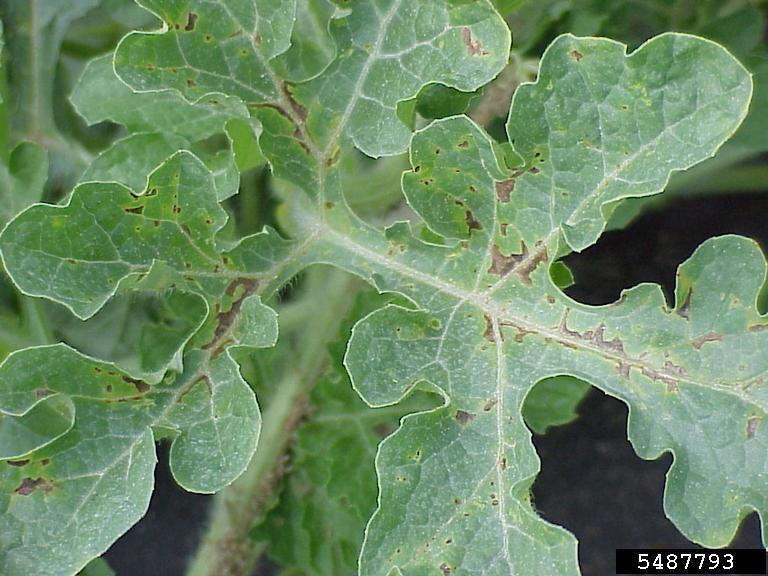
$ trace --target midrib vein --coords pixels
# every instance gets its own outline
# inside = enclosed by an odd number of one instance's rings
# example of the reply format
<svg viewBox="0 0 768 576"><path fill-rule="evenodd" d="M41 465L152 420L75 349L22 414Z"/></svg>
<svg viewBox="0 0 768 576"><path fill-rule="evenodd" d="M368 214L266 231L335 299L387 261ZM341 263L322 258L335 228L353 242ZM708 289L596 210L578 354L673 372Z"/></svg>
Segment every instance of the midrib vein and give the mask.
<svg viewBox="0 0 768 576"><path fill-rule="evenodd" d="M488 315L492 321L508 323L514 327L560 343L566 344L570 347L588 352L617 363L622 363L632 368L647 369L673 381L719 392L736 397L746 403L759 406L763 410L768 410L768 405L759 404L756 399L747 396L741 388L725 386L717 383L698 380L672 373L662 367L644 362L640 359L618 354L571 336L558 330L534 324L530 320L515 315L506 308L501 307L486 294L470 292L377 252L357 242L345 234L332 228L326 223L321 232L322 239L350 252L382 269L386 269L431 287L477 307ZM344 267L338 259L334 264Z"/></svg>
<svg viewBox="0 0 768 576"><path fill-rule="evenodd" d="M390 8L385 15L381 22L378 35L372 50L370 54L362 68L354 86L354 89L337 126L330 138L323 156L327 157L331 154L347 124L357 102L361 96L361 91L370 71L372 65L381 52L382 45L387 33L392 19L397 12L403 0L395 0Z"/></svg>

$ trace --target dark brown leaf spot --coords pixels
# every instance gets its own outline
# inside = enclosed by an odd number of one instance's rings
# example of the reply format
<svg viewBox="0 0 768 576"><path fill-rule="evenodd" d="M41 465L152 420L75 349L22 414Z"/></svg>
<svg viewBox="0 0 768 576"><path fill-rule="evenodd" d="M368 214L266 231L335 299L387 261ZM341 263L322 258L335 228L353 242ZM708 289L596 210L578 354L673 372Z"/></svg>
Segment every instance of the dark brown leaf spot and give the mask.
<svg viewBox="0 0 768 576"><path fill-rule="evenodd" d="M463 42L468 49L470 55L475 56L484 56L488 54L488 52L482 48L479 42L473 39L471 29L468 27L464 27L462 30L462 38Z"/></svg>
<svg viewBox="0 0 768 576"><path fill-rule="evenodd" d="M672 393L676 393L678 389L677 381L671 377L647 367L642 367L641 371L642 375L665 384L667 392Z"/></svg>
<svg viewBox="0 0 768 576"><path fill-rule="evenodd" d="M760 422L760 418L757 416L752 416L748 418L747 423L746 433L748 438L750 439L754 437Z"/></svg>
<svg viewBox="0 0 768 576"><path fill-rule="evenodd" d="M184 30L189 32L190 31L194 30L198 18L197 14L193 12L189 12L188 15L188 19L186 24Z"/></svg>
<svg viewBox="0 0 768 576"><path fill-rule="evenodd" d="M455 415L455 419L460 425L464 426L468 424L474 420L475 415L468 412L462 410L458 410Z"/></svg>
<svg viewBox="0 0 768 576"><path fill-rule="evenodd" d="M581 52L575 49L571 50L570 55L572 58L578 62L582 61L581 60L584 56Z"/></svg>
<svg viewBox="0 0 768 576"><path fill-rule="evenodd" d="M292 91L293 85L286 82L282 83L282 89L285 96L291 108L295 114L302 122L306 121L307 117L307 112L306 108L297 102L294 97Z"/></svg>
<svg viewBox="0 0 768 576"><path fill-rule="evenodd" d="M501 182L497 182L495 186L496 190L496 194L499 201L505 203L509 202L511 193L514 189L516 181L516 178L513 177L509 179Z"/></svg>
<svg viewBox="0 0 768 576"><path fill-rule="evenodd" d="M141 380L136 379L123 375L122 380L127 383L132 384L137 390L141 394L145 393L150 390L150 386Z"/></svg>
<svg viewBox="0 0 768 576"><path fill-rule="evenodd" d="M546 247L543 243L538 243L536 249L529 255L525 253L525 245L524 248L524 257L521 261L520 264L514 267L514 271L520 278L525 285L531 285L531 280L530 275L534 272L539 265L548 261L548 253Z"/></svg>
<svg viewBox="0 0 768 576"><path fill-rule="evenodd" d="M707 342L712 342L721 341L724 339L722 335L715 332L709 332L705 334L698 337L691 342L694 348L699 349Z"/></svg>
<svg viewBox="0 0 768 576"><path fill-rule="evenodd" d="M144 210L144 206L140 205L133 208L126 208L125 207L124 212L129 213L140 215L142 215Z"/></svg>
<svg viewBox="0 0 768 576"><path fill-rule="evenodd" d="M666 360L664 366L665 371L678 376L683 376L687 373L684 368L675 364L669 360Z"/></svg>
<svg viewBox="0 0 768 576"><path fill-rule="evenodd" d="M54 488L53 484L46 480L39 477L35 479L28 477L23 479L21 483L14 491L17 495L26 496L32 494L35 490L39 489L46 493L50 492Z"/></svg>
<svg viewBox="0 0 768 576"><path fill-rule="evenodd" d="M494 397L494 398L489 399L484 406L483 409L486 412L490 411L498 402L498 399Z"/></svg>
<svg viewBox="0 0 768 576"><path fill-rule="evenodd" d="M508 462L506 457L505 456L501 458L500 465L501 470L504 471L506 470L508 466Z"/></svg>
<svg viewBox="0 0 768 576"><path fill-rule="evenodd" d="M35 390L35 396L38 398L43 398L52 395L56 393L55 391L47 388L39 388Z"/></svg>
<svg viewBox="0 0 768 576"><path fill-rule="evenodd" d="M623 341L617 336L610 340L605 340L604 334L605 332L605 326L601 323L595 331L592 337L593 340L597 346L603 349L615 352L624 355Z"/></svg>
<svg viewBox="0 0 768 576"><path fill-rule="evenodd" d="M493 327L493 323L491 317L486 313L484 317L486 328L485 326L484 338L490 342L495 343L495 336Z"/></svg>
<svg viewBox="0 0 768 576"><path fill-rule="evenodd" d="M473 230L482 230L483 226L474 216L471 210L467 209L465 212L465 221L467 225L469 233Z"/></svg>
<svg viewBox="0 0 768 576"><path fill-rule="evenodd" d="M689 311L692 293L693 291L691 287L687 292L685 298L680 306L677 310L678 315L685 319L689 319Z"/></svg>
<svg viewBox="0 0 768 576"><path fill-rule="evenodd" d="M30 459L25 459L23 460L10 460L6 461L8 465L16 467L22 467L26 465L30 462Z"/></svg>
<svg viewBox="0 0 768 576"><path fill-rule="evenodd" d="M443 562L439 567L443 575L447 576L451 574L452 570L450 566L445 562Z"/></svg>
<svg viewBox="0 0 768 576"><path fill-rule="evenodd" d="M506 255L502 254L497 245L494 244L491 249L491 265L487 272L491 274L496 274L500 276L504 276L514 269L517 265L525 259L528 255L527 248L523 242L522 247L522 253L518 254Z"/></svg>

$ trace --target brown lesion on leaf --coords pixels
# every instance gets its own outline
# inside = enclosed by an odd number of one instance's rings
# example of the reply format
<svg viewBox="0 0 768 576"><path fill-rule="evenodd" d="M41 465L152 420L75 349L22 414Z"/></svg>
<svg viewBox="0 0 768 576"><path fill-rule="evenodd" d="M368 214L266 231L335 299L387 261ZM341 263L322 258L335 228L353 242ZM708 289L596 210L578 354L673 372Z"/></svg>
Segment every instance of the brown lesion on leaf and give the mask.
<svg viewBox="0 0 768 576"><path fill-rule="evenodd" d="M20 484L14 491L14 493L23 496L27 496L31 494L36 490L40 490L45 493L49 493L54 489L54 485L49 481L40 477L34 479L30 477L25 477Z"/></svg>
<svg viewBox="0 0 768 576"><path fill-rule="evenodd" d="M485 330L483 335L485 339L492 343L496 343L493 322L493 321L489 314L485 313L484 315L485 325Z"/></svg>
<svg viewBox="0 0 768 576"><path fill-rule="evenodd" d="M39 388L35 390L35 394L36 398L44 398L48 396L52 395L56 393L55 391L47 388Z"/></svg>
<svg viewBox="0 0 768 576"><path fill-rule="evenodd" d="M130 377L124 374L121 378L123 381L134 386L140 394L144 394L150 390L150 386L148 384L141 380Z"/></svg>
<svg viewBox="0 0 768 576"><path fill-rule="evenodd" d="M669 373L680 377L685 376L686 372L683 367L675 364L671 361L667 359L664 364L664 370Z"/></svg>
<svg viewBox="0 0 768 576"><path fill-rule="evenodd" d="M484 56L488 55L488 51L484 50L480 43L473 38L471 29L468 27L462 27L462 40L464 44L468 49L470 55L475 56Z"/></svg>
<svg viewBox="0 0 768 576"><path fill-rule="evenodd" d="M561 333L572 338L577 339L592 344L598 348L622 357L626 357L622 339L617 336L607 341L605 335L605 325L601 322L595 330L588 330L582 333L568 328L567 322L570 311L568 307L563 314L558 328Z"/></svg>
<svg viewBox="0 0 768 576"><path fill-rule="evenodd" d="M440 564L439 568L444 576L449 576L452 572L452 570L450 566L445 562L444 562Z"/></svg>
<svg viewBox="0 0 768 576"><path fill-rule="evenodd" d="M723 335L712 331L710 331L698 337L691 341L692 346L697 349L701 349L704 344L710 342L716 342L723 341L724 338Z"/></svg>
<svg viewBox="0 0 768 576"><path fill-rule="evenodd" d="M576 49L572 49L570 52L570 56L577 62L580 62L584 56L581 52Z"/></svg>
<svg viewBox="0 0 768 576"><path fill-rule="evenodd" d="M507 326L514 328L516 331L514 337L515 343L522 343L526 335L535 334L535 330L530 330L525 328L521 326L516 325L510 322L500 322L500 328ZM500 330L503 339L504 330Z"/></svg>
<svg viewBox="0 0 768 576"><path fill-rule="evenodd" d="M768 330L768 324L755 324L748 326L748 328L747 328L749 332L760 332Z"/></svg>
<svg viewBox="0 0 768 576"><path fill-rule="evenodd" d="M30 459L24 459L22 460L7 460L6 463L11 466L16 467L23 467L30 463Z"/></svg>
<svg viewBox="0 0 768 576"><path fill-rule="evenodd" d="M495 186L497 198L499 202L506 203L510 201L511 194L514 190L517 177L522 173L519 171L513 174L509 179L500 182L496 182Z"/></svg>
<svg viewBox="0 0 768 576"><path fill-rule="evenodd" d="M467 412L463 410L457 410L455 417L456 422L462 426L466 426L474 420L475 416L474 414Z"/></svg>
<svg viewBox="0 0 768 576"><path fill-rule="evenodd" d="M294 99L292 91L293 85L288 82L283 82L281 85L282 91L288 103L295 114L302 123L306 121L307 117L307 109Z"/></svg>
<svg viewBox="0 0 768 576"><path fill-rule="evenodd" d="M196 23L198 19L198 15L196 13L189 11L187 22L184 28L185 31L189 32L194 30Z"/></svg>
<svg viewBox="0 0 768 576"><path fill-rule="evenodd" d="M666 385L666 389L668 393L674 393L678 392L678 382L670 376L646 366L641 367L641 374L646 377L662 383Z"/></svg>
<svg viewBox="0 0 768 576"><path fill-rule="evenodd" d="M468 208L466 206L462 200L458 199L454 199L454 203L461 208L465 210L465 222L467 225L469 235L474 230L482 230L483 228L482 224L476 219L472 211ZM433 181L430 178L429 182L423 181L424 184L427 185Z"/></svg>
<svg viewBox="0 0 768 576"><path fill-rule="evenodd" d="M748 417L747 422L746 433L747 439L753 439L760 424L761 418L755 415Z"/></svg>
<svg viewBox="0 0 768 576"><path fill-rule="evenodd" d="M624 349L622 340L617 336L610 340L605 340L605 326L601 323L593 333L587 331L584 336L590 339L600 348L612 351L622 355L624 354Z"/></svg>
<svg viewBox="0 0 768 576"><path fill-rule="evenodd" d="M181 393L176 399L176 403L182 403L184 399L201 381L205 383L209 396L211 397L213 396L213 392L211 383L207 375L203 374L195 378L191 383L187 385Z"/></svg>
<svg viewBox="0 0 768 576"><path fill-rule="evenodd" d="M693 289L694 288L689 288L683 301L679 308L675 311L679 316L687 320L689 317L689 311Z"/></svg>
<svg viewBox="0 0 768 576"><path fill-rule="evenodd" d="M482 230L483 228L482 224L475 218L471 210L467 209L465 212L465 221L467 225L469 233L471 234L472 230Z"/></svg>
<svg viewBox="0 0 768 576"><path fill-rule="evenodd" d="M483 411L488 412L496 406L498 402L498 400L496 397L489 399L483 407Z"/></svg>
<svg viewBox="0 0 768 576"><path fill-rule="evenodd" d="M142 215L144 211L144 205L140 205L132 208L124 208L124 212L129 213L140 215Z"/></svg>
<svg viewBox="0 0 768 576"><path fill-rule="evenodd" d="M528 257L528 252L526 244L522 242L522 250L520 254L504 255L496 244L493 244L491 248L491 265L488 270L488 273L498 275L502 277L505 276L514 269L518 265Z"/></svg>
<svg viewBox="0 0 768 576"><path fill-rule="evenodd" d="M531 285L531 280L530 276L536 269L539 265L548 261L548 252L546 247L543 242L538 242L533 252L529 255L526 254L519 264L514 267L513 272L518 275L525 285Z"/></svg>
<svg viewBox="0 0 768 576"><path fill-rule="evenodd" d="M216 326L213 337L208 343L203 346L204 350L213 349L213 357L217 356L223 349L224 345L229 341L228 334L239 315L243 301L257 289L258 285L257 280L248 278L236 278L225 288L225 294L233 297L238 288L243 288L242 294L234 301L229 309L225 311L220 311L216 316Z"/></svg>

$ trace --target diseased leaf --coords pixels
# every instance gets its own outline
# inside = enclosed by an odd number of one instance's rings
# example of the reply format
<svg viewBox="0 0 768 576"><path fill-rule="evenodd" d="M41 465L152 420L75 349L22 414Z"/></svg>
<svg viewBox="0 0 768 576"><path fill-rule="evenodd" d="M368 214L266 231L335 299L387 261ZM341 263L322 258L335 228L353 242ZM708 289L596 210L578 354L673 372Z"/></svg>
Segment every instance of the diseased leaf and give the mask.
<svg viewBox="0 0 768 576"><path fill-rule="evenodd" d="M498 73L507 61L510 41L509 32L500 17L488 2L467 2L460 0L415 3L399 0L372 3L359 0L351 3L349 15L335 21L332 29L339 56L324 73L315 80L297 87L297 98L308 110L307 124L309 132L321 146L335 147L339 136L346 133L363 152L374 157L397 154L407 147L411 131L397 119L397 104L415 97L425 84L436 82L467 92L473 92Z"/></svg>
<svg viewBox="0 0 768 576"><path fill-rule="evenodd" d="M518 89L510 115L509 136L524 165L505 176L488 137L465 118L437 122L415 136L411 153L414 169L404 177L404 190L410 203L435 233L462 241L440 247L417 242L401 224L374 244L371 230L329 236L334 261L371 278L381 290L401 292L421 308L413 311L389 305L355 327L346 362L356 388L371 405L391 405L421 381L430 382L446 395L445 407L404 419L401 429L382 444L377 462L381 485L380 506L369 525L361 562L361 574L386 574L395 566L405 575L467 570L485 574L578 574L574 539L563 531L540 520L530 505L529 489L539 467L521 416L523 398L537 381L564 373L590 382L631 405L630 437L641 457L656 457L666 449L676 454L665 501L667 513L690 539L708 545L726 545L747 509L766 510L758 462L746 463L743 450L760 449L765 406L755 380L765 368L757 355L763 321L754 306L764 275L763 259L750 242L730 237L707 243L681 271L681 279L706 261L711 276L692 279L693 293L708 302L695 309L679 288L676 314L669 310L658 287L642 286L627 292L613 307L591 308L568 299L553 283L546 269L556 255L592 244L602 230L606 203L626 196L659 192L671 172L706 158L736 129L745 113L751 90L750 76L724 50L708 42L682 35L663 35L626 58L622 46L604 40L561 37L546 52L538 82ZM715 454L694 430L719 438ZM407 458L416 449L425 455L417 465ZM727 470L751 470L735 479ZM716 282L714 270L733 283Z"/></svg>
<svg viewBox="0 0 768 576"><path fill-rule="evenodd" d="M0 533L19 535L5 540L0 559L5 574L71 574L101 552L143 515L152 489L152 471L155 459L151 427L172 435L171 470L180 484L193 492L215 492L242 474L255 449L260 427L260 413L253 393L229 353L233 346L263 347L273 345L277 336L276 314L259 301L258 292L280 286L293 269L283 261L294 247L268 231L247 238L227 251L218 247L215 235L227 219L217 200L214 176L189 152L179 152L148 177L147 190L140 196L120 184L90 183L77 187L67 206L35 205L9 225L4 262L16 271L23 290L48 297L65 305L83 319L92 316L116 293L157 292L159 322L133 324L134 335L123 333L100 353L117 361L117 366L88 358L65 346L30 348L13 354L0 368L5 395L0 394L1 425L8 431L24 429L24 436L5 448L4 459L24 455L24 466L0 463L7 509ZM51 414L44 428L38 424L44 407ZM128 339L129 350L119 340Z"/></svg>
<svg viewBox="0 0 768 576"><path fill-rule="evenodd" d="M339 332L339 340L330 346L331 365L311 393L311 419L299 428L292 452L292 465L278 505L252 533L252 538L269 543L269 556L286 569L295 569L305 576L352 575L357 573L357 563L366 523L376 506L376 484L374 460L378 443L397 428L399 416L429 405L427 398L417 397L410 402L384 410L375 410L367 406L352 389L341 362L352 325L362 316L374 310L391 298L378 295L369 290L360 293L351 312Z"/></svg>
<svg viewBox="0 0 768 576"><path fill-rule="evenodd" d="M763 354L766 320L755 304L765 282L766 262L753 242L730 236L706 242L680 270L674 307L657 286L639 285L611 306L592 307L573 301L561 291L572 279L558 258L595 243L620 200L661 193L670 175L712 156L746 116L753 86L749 74L727 51L712 42L682 34L659 35L628 56L624 45L599 38L559 37L543 55L538 82L517 88L507 124L508 144L499 145L467 117L445 117L411 135L417 94L435 83L471 93L492 79L508 61L509 31L487 0L360 0L333 4L319 0L142 1L165 22L163 30L129 34L114 51L116 81L106 60L93 64L74 97L89 122L110 119L126 125L130 134L100 155L87 173L92 180L76 187L65 206L33 205L11 221L0 236L4 266L22 292L63 303L80 318L118 316L122 299L145 299L162 312L137 336L138 317L123 338L110 332L97 360L61 345L17 351L0 366L0 428L21 430L18 442L0 441L0 482L7 512L0 520L0 566L10 574L74 572L103 551L145 511L151 489L155 437L172 437L171 469L178 482L192 491L215 492L244 471L259 435L259 408L232 355L233 346L270 346L278 338L275 313L263 304L302 269L316 263L340 267L401 298L371 313L356 325L344 360L355 388L370 407L390 406L371 420L408 412L399 429L382 442L375 460L380 486L377 509L367 526L359 563L360 575L578 574L575 538L540 518L530 502L530 488L540 467L528 431L567 421L586 386L563 391L564 383L586 382L626 402L631 407L630 440L645 459L673 452L665 502L667 514L689 538L706 545L725 545L748 510L766 513L764 471L766 398ZM320 410L300 434L296 461L308 466L290 476L288 494L315 487L303 504L278 508L296 547L276 546L273 553L301 571L349 571L359 540L333 523L360 524L372 504L372 487L337 458L329 470L313 465L329 435L341 439L337 447L370 455L371 426L359 433L323 422L321 412L352 404L325 391L314 397ZM271 229L234 241L221 202L237 190L238 171L258 165L269 160L283 205L275 218L292 238L284 239ZM387 205L396 157L370 179L349 177L349 166L369 162L348 144L373 157L402 153L410 143L410 169L402 178L403 193L420 222L398 222L384 230L361 220L347 206ZM420 387L435 391L443 403L430 409L401 402ZM294 381L282 405L302 417L305 389ZM158 117L170 105L200 120L199 126ZM327 540L297 536L309 522L333 533ZM280 439L263 458L275 458L275 475L285 470ZM556 397L541 414L529 408L541 392ZM221 132L229 136L231 151L217 146ZM341 500L351 485L359 487L354 499ZM382 183L382 201L369 189ZM296 25L298 9L309 15ZM112 85L116 102L105 102Z"/></svg>
<svg viewBox="0 0 768 576"><path fill-rule="evenodd" d="M281 0L277 2L236 2L229 4L195 1L171 8L155 1L142 3L165 21L167 32L132 34L125 38L116 51L115 64L118 74L133 88L142 91L175 88L191 101L213 91L237 96L249 106L277 104L291 117L306 118L307 128L317 146L331 156L339 137L347 133L361 150L372 156L390 155L406 149L411 131L397 119L397 103L414 98L424 85L436 81L470 93L489 81L507 62L510 40L508 29L488 1L470 3L462 0L414 3L397 0L355 0L331 20L331 32L336 44L336 58L322 74L303 84L290 85L276 77L275 70L284 70L287 61L297 59L290 52L273 64L272 60L288 51L296 0ZM328 16L328 7L315 2L310 13L322 23ZM320 46L328 43L320 36ZM299 71L295 63L289 68Z"/></svg>
<svg viewBox="0 0 768 576"><path fill-rule="evenodd" d="M204 394L200 396L199 362L187 361L187 372L153 387L131 377L110 364L94 361L63 345L27 349L13 354L0 366L0 378L5 384L0 396L2 413L23 417L48 398L69 398L74 405L75 421L71 430L17 462L4 462L0 470L3 500L0 528L4 535L0 549L4 574L51 574L74 573L103 551L146 512L153 485L153 470L156 459L151 426L159 425L178 434L171 447L171 466L175 476L189 490L204 492L216 491L233 480L245 467L257 443L259 414L255 398L228 355L219 356L206 379ZM207 447L202 468L198 448Z"/></svg>
<svg viewBox="0 0 768 576"><path fill-rule="evenodd" d="M109 120L123 125L131 132L154 132L177 135L194 142L222 132L227 121L233 118L247 118L248 112L236 98L219 95L204 96L192 105L174 91L148 94L136 93L117 77L113 69L113 54L108 54L89 62L80 78L70 99L77 111L91 124Z"/></svg>

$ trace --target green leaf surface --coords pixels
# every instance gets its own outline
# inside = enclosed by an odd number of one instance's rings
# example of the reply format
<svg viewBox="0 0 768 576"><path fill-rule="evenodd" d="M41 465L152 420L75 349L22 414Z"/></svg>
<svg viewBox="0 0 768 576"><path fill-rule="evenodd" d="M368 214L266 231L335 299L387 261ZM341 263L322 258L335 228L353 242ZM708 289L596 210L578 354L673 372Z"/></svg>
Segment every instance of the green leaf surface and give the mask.
<svg viewBox="0 0 768 576"><path fill-rule="evenodd" d="M238 99L221 95L206 96L191 104L174 91L149 94L135 92L117 77L112 66L113 54L108 54L89 62L78 81L70 100L80 114L90 125L109 120L123 125L131 132L153 132L178 135L190 141L198 141L223 131L225 123L232 118L246 118L249 114Z"/></svg>
<svg viewBox="0 0 768 576"><path fill-rule="evenodd" d="M523 415L526 425L534 432L538 434L545 434L549 428L568 424L578 418L578 406L591 389L589 384L573 377L565 376L556 376L541 381L531 389L523 404Z"/></svg>
<svg viewBox="0 0 768 576"><path fill-rule="evenodd" d="M311 416L299 429L291 455L292 465L278 505L252 533L254 540L269 542L269 556L285 569L293 569L306 576L352 575L357 573L357 563L366 523L376 506L376 483L374 459L379 441L396 429L400 417L408 412L430 405L426 398L418 397L403 405L383 410L375 410L367 406L353 390L342 364L344 353L351 328L358 319L392 299L368 290L359 294L339 333L339 340L330 346L331 364L313 390L310 398Z"/></svg>
<svg viewBox="0 0 768 576"><path fill-rule="evenodd" d="M333 261L370 278L382 290L399 292L420 306L416 311L389 305L356 326L346 360L355 386L370 405L392 405L419 383L428 382L446 396L443 408L405 418L401 428L381 445L377 463L381 487L379 508L369 525L361 561L361 574L386 574L395 567L403 574L477 573L488 574L578 574L575 543L570 535L536 517L528 493L539 466L521 415L523 401L534 383L562 373L582 379L627 402L631 406L630 438L641 457L656 458L666 449L675 453L665 498L666 513L690 539L713 547L727 544L747 510L766 511L760 458L752 460L744 453L764 450L765 400L759 375L768 368L760 358L763 319L754 306L765 276L765 261L754 243L733 236L710 241L681 269L676 308L668 307L659 288L648 284L629 291L613 306L593 308L570 300L555 285L546 269L555 255L592 244L602 230L606 203L626 196L657 193L671 172L706 158L740 125L752 92L749 75L719 46L688 36L664 34L627 57L619 44L604 40L561 37L546 52L538 82L518 89L510 115L510 139L525 162L520 170L500 168L490 139L468 120L457 118L435 123L414 137L411 153L413 168L402 180L407 199L434 232L461 241L440 247L413 240L407 227L396 224L375 247L369 231L335 236Z"/></svg>
<svg viewBox="0 0 768 576"><path fill-rule="evenodd" d="M255 398L228 354L217 357L208 375L197 373L201 363L194 357L187 362L187 372L151 387L108 364L91 359L62 344L28 349L13 353L0 367L0 378L5 383L0 398L2 414L25 416L50 399L68 399L74 406L75 420L72 429L27 455L24 460L2 463L0 479L3 494L0 557L5 575L74 573L103 551L146 512L153 485L153 472L156 459L151 427L158 426L175 431L171 452L171 469L178 481L191 491L212 492L231 482L245 468L257 443L259 414Z"/></svg>
<svg viewBox="0 0 768 576"><path fill-rule="evenodd" d="M105 340L95 347L102 357L114 359L115 365L86 357L65 346L30 348L13 354L0 368L5 394L0 400L1 426L24 434L2 449L6 460L24 454L25 465L0 464L5 474L1 491L7 501L6 523L0 527L5 547L0 553L0 564L8 575L73 573L101 552L144 514L151 492L155 456L151 428L174 438L169 459L175 479L190 492L216 492L236 479L245 469L256 447L261 417L255 398L231 356L232 347L271 347L277 339L276 314L259 300L258 292L275 290L294 269L283 261L296 247L268 231L243 239L238 246L219 248L216 235L227 219L219 203L214 175L190 152L179 152L150 174L144 194L138 194L119 184L94 182L79 185L66 206L35 205L9 224L4 261L23 291L52 298L90 322L69 328L68 337L74 340L91 338L95 330ZM156 308L144 307L149 319L138 315L116 332L99 332L99 324L115 321L128 301L128 314L141 298L153 300ZM94 317L117 292L120 298ZM41 412L49 411L45 426L40 426Z"/></svg>
<svg viewBox="0 0 768 576"><path fill-rule="evenodd" d="M763 456L766 447L765 320L755 304L765 282L766 262L755 243L739 237L707 241L680 270L674 306L667 303L658 286L639 285L611 306L591 307L574 301L561 292L570 278L557 259L596 242L618 201L660 193L671 174L711 157L745 119L752 91L751 76L728 51L713 42L682 34L659 35L628 56L625 45L604 39L561 36L544 52L537 82L516 89L507 127L510 144L501 146L465 116L438 120L413 135L398 114L398 104L413 99L425 85L437 83L471 92L500 71L508 57L509 32L488 1L447 0L425 3L359 0L344 4L256 0L162 2L143 0L166 24L159 32L130 34L116 50L115 67L121 79L144 96L181 94L188 103L214 95L238 98L259 119L258 146L281 183L280 225L294 238L286 241L270 229L234 242L220 234L227 220L212 163L185 151L171 156L146 179L138 164L129 185L91 182L78 186L65 206L33 206L11 221L0 238L4 265L21 291L61 302L82 318L91 317L115 295L177 291L206 304L207 317L188 341L194 315L168 338L155 366L169 366L162 381L135 385L132 398L111 405L82 391L89 386L103 394L105 378L91 373L97 362L63 347L29 349L11 356L1 368L24 382L0 404L3 413L21 418L46 398L65 396L75 405L72 430L44 430L24 466L7 465L4 494L13 513L5 515L6 567L43 572L62 568L37 547L52 533L70 568L83 566L137 519L146 505L154 456L151 429L174 431L170 465L179 483L192 490L212 491L234 478L248 460L258 428L258 409L230 354L232 346L268 346L276 340L275 315L262 304L308 264L332 264L404 298L369 314L354 329L345 360L354 387L369 406L411 412L380 446L375 464L379 479L378 506L367 527L358 569L362 576L471 574L536 576L579 573L574 536L538 517L529 496L539 465L524 418L524 403L545 379L563 406L529 422L539 428L569 419L579 395L554 389L577 378L630 405L629 438L644 459L673 453L665 497L665 511L686 536L709 547L726 545L748 511L767 512ZM410 223L398 222L384 230L359 219L347 206L346 195L364 204L368 183L344 174L353 144L372 157L405 151L410 139L410 166L401 187L424 232L414 236ZM83 462L101 423L116 418L137 453L129 457L138 475L129 483L105 473L120 489L95 491L74 508L80 484L66 484L118 453L99 443L99 463ZM319 556L280 551L307 571L349 565L349 548L329 560L339 541L309 541ZM323 47L315 62L303 54L293 16L298 6L313 10L311 22L329 22L329 36L317 31L308 41ZM61 510L99 534L68 530L67 521L41 521L24 506L49 505L61 493ZM399 402L421 387L441 396L441 405L422 411ZM287 515L296 534L328 502L316 501ZM83 373L60 387L48 376L41 399L35 373ZM303 438L306 462L320 440ZM322 481L318 498L332 497L331 483ZM316 482L311 468L295 482Z"/></svg>
<svg viewBox="0 0 768 576"><path fill-rule="evenodd" d="M271 62L289 49L296 0L219 3L196 1L170 6L148 1L142 3L165 21L165 30L154 33L135 33L123 39L115 54L115 68L122 79L138 91L149 91L175 88L191 102L214 91L236 96L250 106L278 104L292 117L306 117L307 129L319 147L331 155L339 137L347 133L361 150L372 156L390 155L406 149L411 131L398 120L397 103L414 98L424 85L435 82L471 92L483 85L502 69L508 57L510 41L509 31L490 3L449 0L415 4L398 0L356 0L331 19L331 33L336 45L336 57L323 74L314 79L294 85L281 81L274 71L284 69L285 61ZM311 13L322 23L327 17L327 8L316 2ZM320 45L327 45L320 34Z"/></svg>

